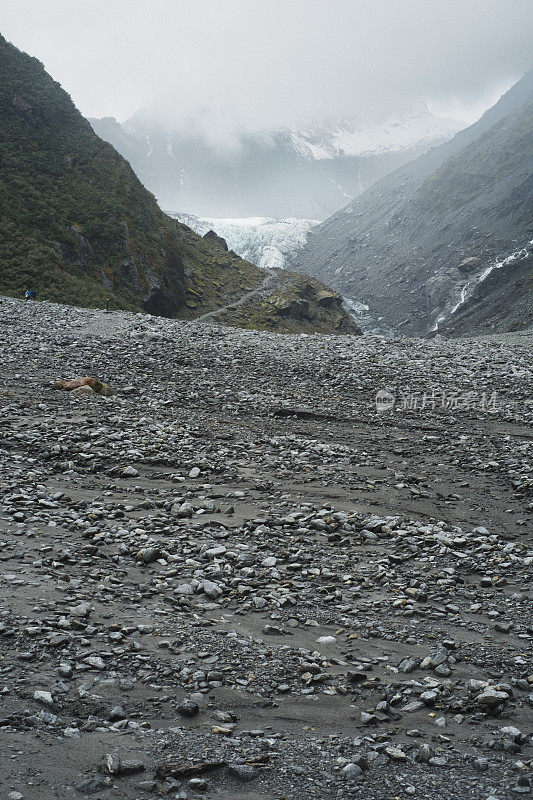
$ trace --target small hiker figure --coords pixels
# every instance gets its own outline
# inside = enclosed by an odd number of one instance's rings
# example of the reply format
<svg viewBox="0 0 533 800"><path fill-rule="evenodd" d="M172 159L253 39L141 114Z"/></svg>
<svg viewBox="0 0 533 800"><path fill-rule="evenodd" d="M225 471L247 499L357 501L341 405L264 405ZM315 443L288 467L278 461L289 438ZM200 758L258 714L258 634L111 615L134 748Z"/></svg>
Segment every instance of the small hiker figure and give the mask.
<svg viewBox="0 0 533 800"><path fill-rule="evenodd" d="M33 289L28 289L25 294L25 299L28 300L35 300L36 298L36 291Z"/></svg>

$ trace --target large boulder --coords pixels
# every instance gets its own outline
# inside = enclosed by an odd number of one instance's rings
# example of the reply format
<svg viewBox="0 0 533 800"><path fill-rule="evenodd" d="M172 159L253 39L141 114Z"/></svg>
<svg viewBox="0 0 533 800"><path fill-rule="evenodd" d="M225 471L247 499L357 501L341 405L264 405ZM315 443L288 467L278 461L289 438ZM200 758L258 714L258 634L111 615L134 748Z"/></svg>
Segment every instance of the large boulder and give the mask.
<svg viewBox="0 0 533 800"><path fill-rule="evenodd" d="M467 273L471 272L476 269L482 264L482 260L478 257L466 257L458 266L458 270L462 273Z"/></svg>
<svg viewBox="0 0 533 800"><path fill-rule="evenodd" d="M426 282L426 291L433 304L441 308L448 300L451 292L460 278L460 274L457 269L441 270L435 274Z"/></svg>
<svg viewBox="0 0 533 800"><path fill-rule="evenodd" d="M96 394L95 390L91 386L87 385L82 385L75 388L71 391L72 396L79 397L95 396Z"/></svg>
<svg viewBox="0 0 533 800"><path fill-rule="evenodd" d="M287 299L283 298L277 301L275 304L277 312L283 319L292 319L297 321L301 321L305 319L309 319L309 312L310 308L309 301L302 297L294 299L290 298Z"/></svg>
<svg viewBox="0 0 533 800"><path fill-rule="evenodd" d="M323 288L316 293L316 301L318 305L327 308L332 308L336 307L340 309L342 306L342 299L337 292Z"/></svg>

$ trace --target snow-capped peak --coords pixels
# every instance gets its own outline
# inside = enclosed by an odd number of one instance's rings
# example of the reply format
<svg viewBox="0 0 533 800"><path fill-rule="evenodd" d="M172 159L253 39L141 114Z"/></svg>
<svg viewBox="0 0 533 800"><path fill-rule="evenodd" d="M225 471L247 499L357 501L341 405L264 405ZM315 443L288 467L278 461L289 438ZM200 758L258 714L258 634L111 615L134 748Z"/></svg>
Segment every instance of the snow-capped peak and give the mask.
<svg viewBox="0 0 533 800"><path fill-rule="evenodd" d="M375 121L368 118L331 124L318 125L306 130L291 130L290 135L293 147L301 158L308 160L322 160L345 156L366 156L397 152L428 142L435 142L452 136L466 125L456 120L436 116L425 108L408 114L392 113L382 120Z"/></svg>

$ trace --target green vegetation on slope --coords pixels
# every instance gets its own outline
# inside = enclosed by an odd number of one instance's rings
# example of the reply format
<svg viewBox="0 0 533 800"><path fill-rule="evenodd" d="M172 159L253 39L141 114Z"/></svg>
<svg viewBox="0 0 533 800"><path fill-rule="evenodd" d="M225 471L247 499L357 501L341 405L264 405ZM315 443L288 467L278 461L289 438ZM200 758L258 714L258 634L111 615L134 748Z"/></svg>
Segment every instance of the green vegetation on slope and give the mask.
<svg viewBox="0 0 533 800"><path fill-rule="evenodd" d="M154 198L141 184L126 161L108 144L99 139L63 89L44 70L40 62L16 49L0 36L0 293L21 295L27 287L36 288L39 298L76 304L102 306L109 295L116 306L175 316L195 290L192 272L223 273L218 261L231 261L227 277L245 285L250 281L261 282L260 271L233 258L223 257L219 250L161 212ZM207 291L207 301L217 293Z"/></svg>
<svg viewBox="0 0 533 800"><path fill-rule="evenodd" d="M229 304L262 284L267 273L211 240L202 237L161 212L154 197L142 185L125 159L97 136L58 83L47 74L39 61L21 52L0 36L0 294L22 296L27 288L36 289L38 298L76 305L104 307L109 296L110 306L190 319ZM319 327L327 332L339 329L339 309L330 315L321 308ZM307 318L300 327L309 325Z"/></svg>
<svg viewBox="0 0 533 800"><path fill-rule="evenodd" d="M247 300L236 308L231 308L216 315L214 319L231 326L284 333L330 333L360 335L361 331L350 316L344 311L341 296L323 285L320 281L281 269L271 287Z"/></svg>

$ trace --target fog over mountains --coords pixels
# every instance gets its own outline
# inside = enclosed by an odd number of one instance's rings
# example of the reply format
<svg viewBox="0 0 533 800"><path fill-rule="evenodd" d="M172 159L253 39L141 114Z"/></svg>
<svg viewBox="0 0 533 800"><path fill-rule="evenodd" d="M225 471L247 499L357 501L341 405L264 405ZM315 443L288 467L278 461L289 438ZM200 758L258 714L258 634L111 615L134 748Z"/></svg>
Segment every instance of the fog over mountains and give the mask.
<svg viewBox="0 0 533 800"><path fill-rule="evenodd" d="M366 330L419 334L512 328L519 329L532 322L530 244L532 236L532 140L531 113L533 74L530 70L472 126L432 114L424 102L407 111L343 121L326 121L307 128L242 133L224 147L209 139L208 127L219 119L214 108L208 108L182 128L166 128L141 111L121 126L115 119L90 120L94 130L129 159L139 176L174 217L202 235L212 229L226 239L230 248L252 262L266 268L292 268L326 281L346 297L360 325ZM469 311L482 296L484 301L471 317ZM505 295L505 310L498 309Z"/></svg>
<svg viewBox="0 0 533 800"><path fill-rule="evenodd" d="M294 217L323 219L344 205L382 176L457 132L466 123L433 115L425 103L419 102L407 108L388 109L372 117L362 114L347 120L327 119L306 128L249 130L234 131L230 140L222 144L212 132L231 124L231 113L220 114L215 108L207 107L195 116L178 124L162 123L145 108L121 125L113 118L89 119L95 132L110 143L129 160L140 179L155 195L163 207L207 217Z"/></svg>
<svg viewBox="0 0 533 800"><path fill-rule="evenodd" d="M113 307L184 319L211 318L223 313L235 325L289 331L358 332L340 297L316 280L285 271L272 274L238 257L215 239L197 235L190 228L165 215L122 156L95 134L63 88L46 73L41 62L13 46L0 35L0 196L3 212L0 218L0 293L20 297L32 289L39 299L83 306Z"/></svg>
<svg viewBox="0 0 533 800"><path fill-rule="evenodd" d="M479 119L530 68L533 7L529 0L439 0L429 3L418 0L328 0L152 0L128 0L126 14L120 1L79 4L73 16L69 0L3 0L3 21L7 38L42 60L48 73L61 83L98 135L116 148L165 210L176 216L189 215L198 231L207 225L226 235L232 249L258 262L285 266L291 258L303 270L327 277L352 301L369 306L382 320L382 329L428 334L441 316L455 307L464 288L456 271L464 257L481 258L480 273L524 247L531 238L521 216L499 215L498 188L483 178L477 202L461 204L457 193L476 194L476 180L490 172L482 147L446 175L442 194L457 204L449 209L432 190L410 199L411 176L421 169L428 181L444 163L447 144ZM494 171L507 157L503 131L488 148ZM477 227L492 237L492 247L465 239L465 231ZM362 217L345 225L342 208L355 204ZM313 219L322 222L305 248L301 239ZM519 200L524 218L529 216L527 195ZM503 281L503 270L495 270L489 284ZM396 242L396 220L407 215ZM511 156L515 157L519 128L515 128ZM521 314L508 324L522 324L527 317ZM417 162L414 172L401 172Z"/></svg>

